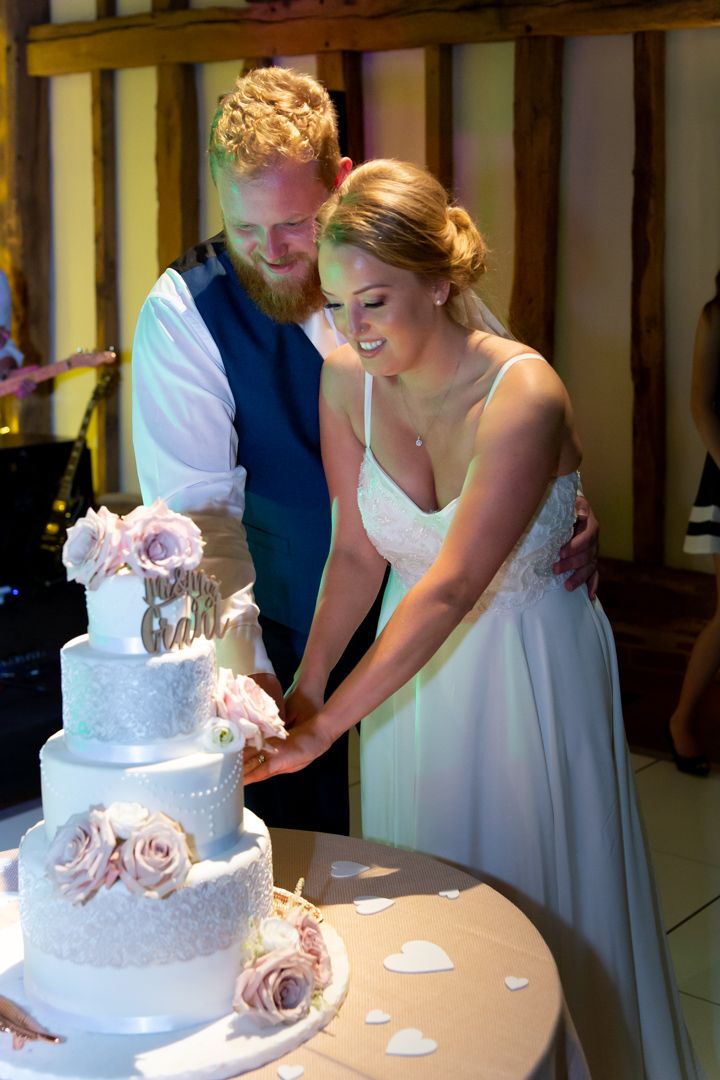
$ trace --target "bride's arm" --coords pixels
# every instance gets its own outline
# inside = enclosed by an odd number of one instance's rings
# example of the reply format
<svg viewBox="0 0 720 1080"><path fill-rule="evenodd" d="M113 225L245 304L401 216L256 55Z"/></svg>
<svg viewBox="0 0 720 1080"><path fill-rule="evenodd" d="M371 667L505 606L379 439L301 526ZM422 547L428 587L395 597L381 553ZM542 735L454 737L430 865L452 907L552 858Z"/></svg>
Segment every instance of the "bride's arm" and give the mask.
<svg viewBox="0 0 720 1080"><path fill-rule="evenodd" d="M320 399L320 422L322 454L332 507L332 533L331 548L322 577L312 624L306 648L288 698L288 719L290 724L315 713L322 703L328 676L343 653L354 632L368 613L382 584L386 563L370 542L362 524L357 502L357 488L364 447L353 428L347 408L359 394L362 403L362 372L347 346L327 359L323 368Z"/></svg>
<svg viewBox="0 0 720 1080"><path fill-rule="evenodd" d="M345 730L364 717L420 670L478 600L534 515L552 477L557 473L562 448L568 449L568 406L564 388L551 369L540 365L518 365L507 374L478 430L474 455L451 526L438 558L419 582L405 596L370 650L312 720L298 728L277 753L251 774L253 780L284 771L296 771L325 750Z"/></svg>

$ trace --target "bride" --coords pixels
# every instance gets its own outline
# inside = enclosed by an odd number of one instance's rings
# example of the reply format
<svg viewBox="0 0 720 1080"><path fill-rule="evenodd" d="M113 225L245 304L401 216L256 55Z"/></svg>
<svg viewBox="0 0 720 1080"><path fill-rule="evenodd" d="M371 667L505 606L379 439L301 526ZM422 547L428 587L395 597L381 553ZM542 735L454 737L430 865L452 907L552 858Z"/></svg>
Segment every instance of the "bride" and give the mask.
<svg viewBox="0 0 720 1080"><path fill-rule="evenodd" d="M485 245L470 218L429 174L409 164L377 160L359 167L319 213L320 280L336 325L348 341L325 361L320 391L323 456L333 508L333 536L309 640L286 706L292 736L272 754L247 757L246 783L303 768L360 719L363 835L452 860L498 888L530 916L551 948L594 1080L674 1080L698 1075L681 1015L643 837L624 735L613 638L602 610L584 588L569 592L550 568L572 531L581 452L567 393L556 373L538 354L491 331L479 318L470 288L485 271ZM325 703L327 677L380 589L387 565L391 566L376 643Z"/></svg>

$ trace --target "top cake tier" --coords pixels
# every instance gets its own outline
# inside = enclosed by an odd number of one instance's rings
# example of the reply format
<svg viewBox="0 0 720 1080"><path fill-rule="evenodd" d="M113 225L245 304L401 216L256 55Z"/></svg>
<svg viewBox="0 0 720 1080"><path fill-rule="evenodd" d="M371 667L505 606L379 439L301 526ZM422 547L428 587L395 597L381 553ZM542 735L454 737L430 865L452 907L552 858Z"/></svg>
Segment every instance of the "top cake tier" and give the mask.
<svg viewBox="0 0 720 1080"><path fill-rule="evenodd" d="M188 617L188 601L185 595L166 599L153 597L148 604L146 581L127 571L122 571L104 580L98 588L86 591L86 603L88 618L88 643L92 649L117 655L145 655L149 652L166 652L160 637L163 627L168 627L170 637L181 620ZM155 643L160 647L147 649Z"/></svg>

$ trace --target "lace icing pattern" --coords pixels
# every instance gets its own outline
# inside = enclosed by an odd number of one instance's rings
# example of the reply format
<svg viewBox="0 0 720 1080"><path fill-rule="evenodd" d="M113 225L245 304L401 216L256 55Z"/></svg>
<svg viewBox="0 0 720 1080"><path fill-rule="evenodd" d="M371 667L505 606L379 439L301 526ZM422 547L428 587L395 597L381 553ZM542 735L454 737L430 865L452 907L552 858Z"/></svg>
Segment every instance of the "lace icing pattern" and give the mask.
<svg viewBox="0 0 720 1080"><path fill-rule="evenodd" d="M407 588L412 587L430 567L438 554L453 517L456 503L452 503L436 513L424 513L383 471L370 452L366 451L360 471L358 487L358 503L365 530L376 549L384 557ZM526 530L466 619L473 619L484 612L527 607L537 602L546 591L561 586L567 575L556 575L551 571L559 549L571 536L574 522L578 475L573 473L556 479L549 484L546 495Z"/></svg>
<svg viewBox="0 0 720 1080"><path fill-rule="evenodd" d="M63 727L76 737L121 744L138 744L194 733L212 713L212 699L215 682L214 655L212 649L201 649L190 655L184 651L151 656L133 657L107 656L84 645L79 648L64 648L61 652L63 703Z"/></svg>
<svg viewBox="0 0 720 1080"><path fill-rule="evenodd" d="M38 949L64 960L96 967L146 967L207 956L245 940L250 932L250 920L271 914L273 881L270 847L267 842L258 858L249 866L244 856L240 867L216 880L186 885L162 901L133 896L119 883L108 890L103 889L83 905L74 905L59 893L48 877L31 872L20 857L20 912L23 932Z"/></svg>

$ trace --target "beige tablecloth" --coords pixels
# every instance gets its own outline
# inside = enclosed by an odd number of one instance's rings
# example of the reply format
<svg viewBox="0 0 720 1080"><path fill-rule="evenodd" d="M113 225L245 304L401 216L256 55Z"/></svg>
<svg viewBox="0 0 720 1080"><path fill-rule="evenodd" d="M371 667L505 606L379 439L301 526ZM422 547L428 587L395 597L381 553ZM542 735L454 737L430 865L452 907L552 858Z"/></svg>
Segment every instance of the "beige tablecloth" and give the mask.
<svg viewBox="0 0 720 1080"><path fill-rule="evenodd" d="M410 1077L414 1080L522 1080L549 1080L566 1075L566 1016L557 968L541 936L520 911L498 893L468 875L434 859L364 841L320 833L271 830L276 884L292 890L300 876L305 878L304 894L318 905L345 942L351 966L349 993L340 1011L325 1030L293 1052L251 1074L259 1080L277 1080L280 1063L304 1066L304 1080L387 1080ZM406 941L425 939L443 948L454 963L454 970L425 974L399 974L384 969L383 958L399 952ZM421 1058L386 1055L386 1046L394 1032L412 1027L439 1044L434 1052ZM376 915L358 915L352 899L369 895L392 898L395 904ZM332 878L331 865L337 860L352 860L370 867L360 877ZM380 1009L392 1017L386 1024L370 1025L364 1021L370 1009ZM504 983L506 975L528 978L527 987L511 992ZM17 917L16 904L0 905L0 926ZM13 867L0 874L0 889L11 890ZM457 899L443 898L439 892L456 888L461 892Z"/></svg>

